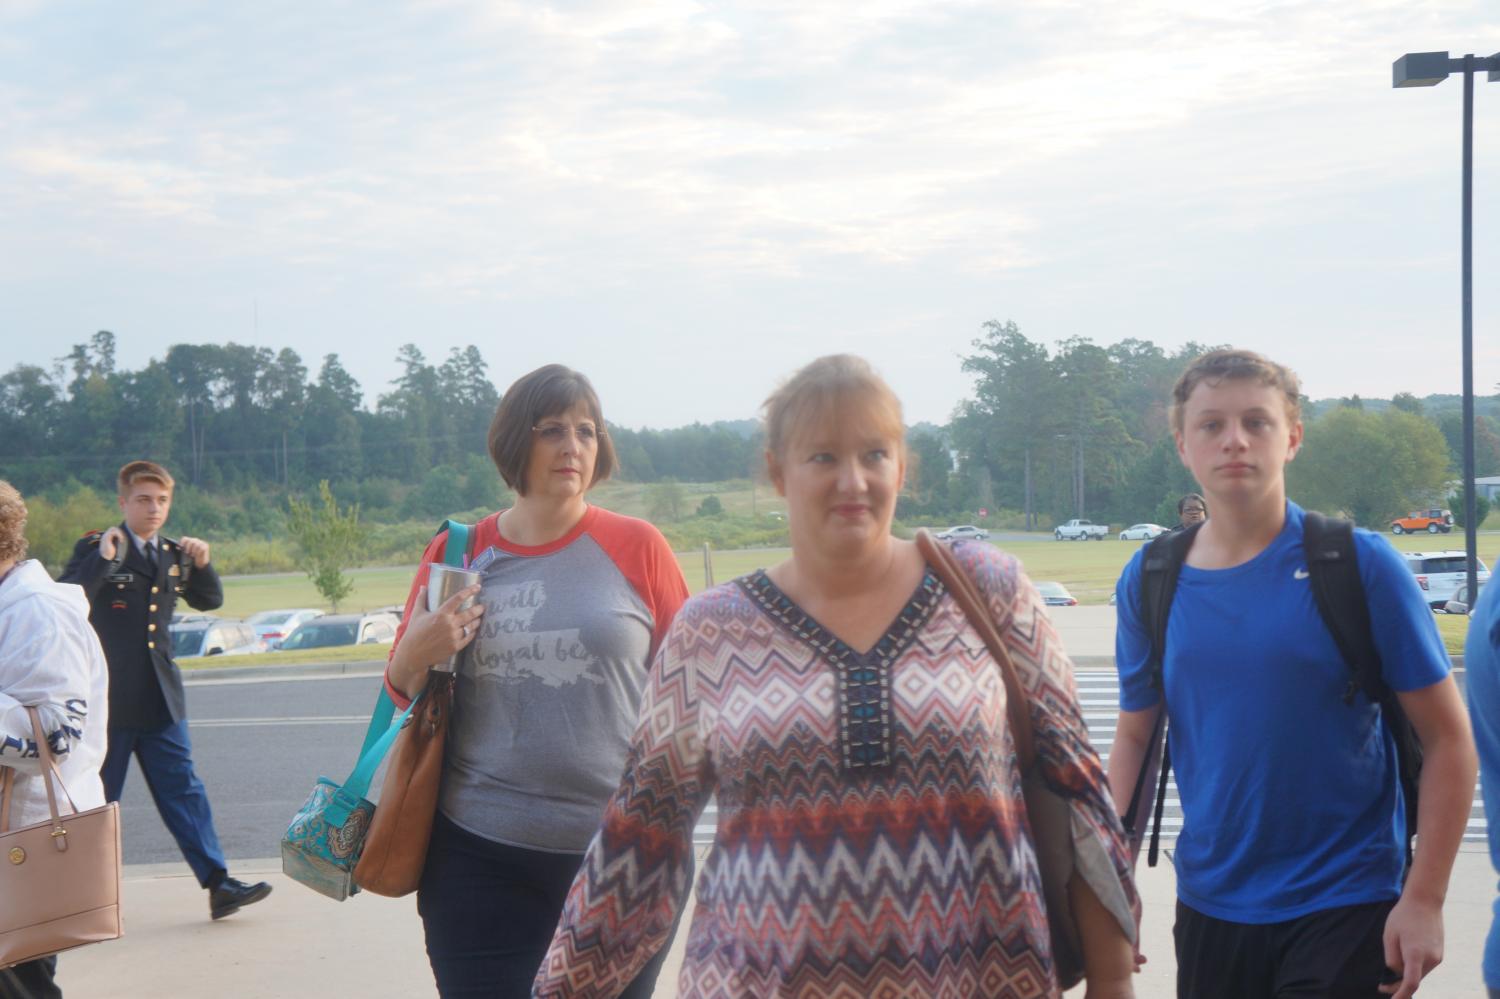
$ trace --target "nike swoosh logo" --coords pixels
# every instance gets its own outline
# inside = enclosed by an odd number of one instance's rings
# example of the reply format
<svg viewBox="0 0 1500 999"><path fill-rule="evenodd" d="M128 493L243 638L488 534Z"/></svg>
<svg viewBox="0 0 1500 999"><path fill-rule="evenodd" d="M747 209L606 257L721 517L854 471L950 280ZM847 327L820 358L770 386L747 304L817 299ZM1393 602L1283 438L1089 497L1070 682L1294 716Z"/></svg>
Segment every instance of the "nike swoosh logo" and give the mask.
<svg viewBox="0 0 1500 999"><path fill-rule="evenodd" d="M1300 568L1294 571L1294 579L1299 580L1309 579L1310 574L1308 570Z"/></svg>

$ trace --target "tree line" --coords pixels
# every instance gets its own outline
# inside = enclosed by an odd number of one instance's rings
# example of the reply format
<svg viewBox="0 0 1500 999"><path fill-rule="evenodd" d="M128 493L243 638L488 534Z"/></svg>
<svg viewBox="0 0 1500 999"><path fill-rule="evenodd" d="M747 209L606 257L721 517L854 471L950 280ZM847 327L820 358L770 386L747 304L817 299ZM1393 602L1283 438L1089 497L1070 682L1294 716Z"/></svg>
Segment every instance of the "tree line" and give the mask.
<svg viewBox="0 0 1500 999"><path fill-rule="evenodd" d="M472 506L494 498L496 477L485 450L487 430L500 396L481 351L473 345L452 349L440 363L431 362L415 343L398 350L399 374L369 407L363 389L334 352L324 355L313 373L298 351L237 344L177 344L136 371L116 364L116 336L103 330L72 349L50 368L20 363L0 378L0 471L23 491L40 491L71 481L112 490L112 474L128 457L148 456L167 465L180 482L211 492L258 490L307 491L327 479L353 498L381 500L384 494L411 485L443 502L466 490ZM690 426L666 430L607 427L621 459L621 477L635 481L713 481L747 477L759 449L746 424ZM374 483L362 498L357 486Z"/></svg>
<svg viewBox="0 0 1500 999"><path fill-rule="evenodd" d="M486 434L500 394L478 347L454 348L438 363L412 343L397 350L398 376L367 406L363 389L332 352L311 368L296 351L238 344L177 344L136 371L118 366L114 334L103 330L66 353L50 368L20 363L0 377L0 474L28 494L43 493L60 502L82 485L111 494L113 472L128 458L148 456L167 465L183 486L174 520L190 520L202 530L269 535L284 529L287 496L315 494L326 480L339 502L360 504L366 515L388 523L503 505L508 497L486 454ZM1170 522L1177 497L1196 488L1177 458L1166 415L1171 387L1184 366L1210 346L1191 342L1172 350L1138 338L1104 346L1078 336L1051 347L1026 337L1014 322L987 321L959 364L974 379L971 396L957 401L949 423L912 428L909 439L915 463L897 515L906 520L983 519L1037 529L1076 515L1113 523ZM1390 400L1350 398L1306 404L1307 442L1289 474L1292 495L1310 506L1347 513L1371 527L1404 509L1437 500L1456 473L1462 430L1457 397L1401 394ZM745 479L760 470L762 443L756 423L750 420L656 430L608 426L626 481L663 484ZM1476 429L1479 475L1500 473L1499 399L1485 398ZM213 498L230 494L235 504L217 504Z"/></svg>
<svg viewBox="0 0 1500 999"><path fill-rule="evenodd" d="M986 509L1018 511L1019 527L1039 530L1076 515L1119 525L1145 520L1173 524L1179 496L1198 488L1179 461L1169 426L1169 393L1188 362L1213 348L1193 341L1170 351L1143 339L1127 339L1104 347L1083 336L1066 339L1052 349L1025 336L1015 322L986 321L961 365L974 379L972 396L958 403L950 424L912 441L918 464L913 489L902 505L909 516ZM1462 428L1458 396L1417 397L1404 392L1387 401L1352 398L1302 403L1307 438L1289 470L1289 492L1306 506L1348 515L1372 528L1413 506L1445 500L1447 486L1459 475ZM1476 429L1477 475L1500 475L1500 397L1480 400Z"/></svg>

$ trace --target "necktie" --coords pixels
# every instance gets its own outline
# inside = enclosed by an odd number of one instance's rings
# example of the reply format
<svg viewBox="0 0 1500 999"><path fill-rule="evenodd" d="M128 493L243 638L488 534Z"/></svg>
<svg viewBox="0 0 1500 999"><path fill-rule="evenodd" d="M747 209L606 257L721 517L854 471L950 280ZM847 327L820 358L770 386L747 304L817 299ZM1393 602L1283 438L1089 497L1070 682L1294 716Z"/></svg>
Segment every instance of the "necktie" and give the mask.
<svg viewBox="0 0 1500 999"><path fill-rule="evenodd" d="M154 543L148 542L145 546L147 558L153 577L157 574L158 566L158 562L157 549Z"/></svg>

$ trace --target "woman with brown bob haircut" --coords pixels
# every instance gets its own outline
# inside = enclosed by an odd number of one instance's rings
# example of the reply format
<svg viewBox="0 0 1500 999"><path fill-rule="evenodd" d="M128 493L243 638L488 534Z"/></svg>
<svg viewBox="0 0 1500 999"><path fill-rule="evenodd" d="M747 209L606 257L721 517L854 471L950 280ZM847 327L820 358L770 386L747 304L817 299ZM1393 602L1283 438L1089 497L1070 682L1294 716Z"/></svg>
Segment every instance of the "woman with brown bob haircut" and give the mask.
<svg viewBox="0 0 1500 999"><path fill-rule="evenodd" d="M673 921L689 892L692 830L709 795L717 798L717 834L701 875L677 995L731 999L817 996L1030 997L1059 996L1035 851L1029 832L999 664L914 543L891 536L892 519L907 463L900 403L886 384L858 357L835 354L805 366L765 403L766 460L773 485L786 499L792 550L788 560L693 597L678 616L652 669L628 768L574 884L537 984L540 997L614 997L670 938ZM1076 699L1072 670L1035 589L1014 559L987 543L958 542L952 553L977 586L1026 686L1042 775L1066 800L1078 863L1069 893L1082 930L1090 999L1131 996L1137 905L1122 832Z"/></svg>
<svg viewBox="0 0 1500 999"><path fill-rule="evenodd" d="M471 534L472 567L482 571L481 581L430 613L426 609L427 566L443 557L448 532L439 533L423 554L387 669L387 687L402 709L426 684L427 668L461 652L439 805L417 901L436 982L442 996L526 996L585 850L623 768L651 658L688 591L666 539L650 524L590 505L588 491L616 466L599 400L586 377L562 365L548 365L522 377L504 393L488 434L490 453L503 479L518 495L512 507L481 519ZM641 969L625 995L647 997L653 990L658 964ZM459 606L469 595L478 598L467 611Z"/></svg>

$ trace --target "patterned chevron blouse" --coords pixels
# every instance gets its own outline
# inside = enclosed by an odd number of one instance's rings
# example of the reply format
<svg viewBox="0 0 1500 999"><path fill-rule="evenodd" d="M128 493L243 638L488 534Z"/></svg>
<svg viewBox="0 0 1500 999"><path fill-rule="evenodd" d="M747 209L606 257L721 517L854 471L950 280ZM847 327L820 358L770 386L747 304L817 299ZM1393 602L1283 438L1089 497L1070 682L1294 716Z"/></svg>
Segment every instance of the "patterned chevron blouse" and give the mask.
<svg viewBox="0 0 1500 999"><path fill-rule="evenodd" d="M863 655L825 631L760 572L705 592L688 602L672 626L650 678L625 775L588 850L535 987L539 996L616 996L667 938L689 886L693 826L709 795L718 795L718 833L699 877L679 989L682 997L1021 997L1058 996L1034 851L1029 841L999 668L955 601L930 571L884 637ZM1028 691L1039 757L1047 782L1070 798L1080 869L1111 911L1139 913L1121 830L1077 702L1072 669L1037 594L1015 559L986 544L959 544L954 552L985 595Z"/></svg>

